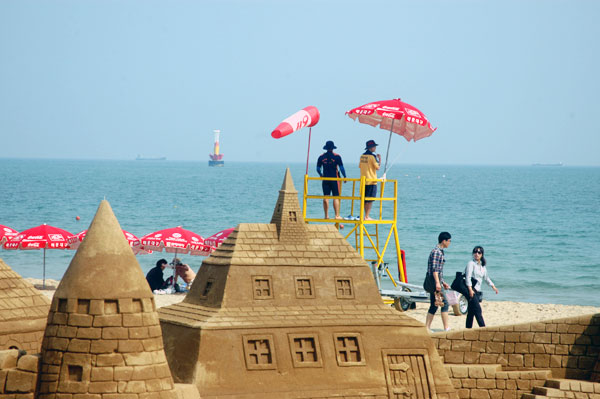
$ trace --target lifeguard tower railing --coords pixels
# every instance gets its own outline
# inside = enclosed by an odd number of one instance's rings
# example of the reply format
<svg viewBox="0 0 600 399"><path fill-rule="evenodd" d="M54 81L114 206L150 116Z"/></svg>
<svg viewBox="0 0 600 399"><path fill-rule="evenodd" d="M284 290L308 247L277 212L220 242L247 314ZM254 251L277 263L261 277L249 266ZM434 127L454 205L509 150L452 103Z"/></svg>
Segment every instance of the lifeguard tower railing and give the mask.
<svg viewBox="0 0 600 399"><path fill-rule="evenodd" d="M303 204L303 217L305 222L318 223L333 223L339 228L343 225L353 226L350 230L345 233L345 238L352 242L350 237L354 234L354 246L364 259L377 267L381 267L385 264L385 270L393 284L398 286L384 261L384 257L393 236L396 251L399 279L402 283L407 283L406 269L402 261L397 225L397 205L398 184L397 180L387 180L383 179L371 180L364 178L334 178L314 177L304 176ZM322 199L340 200L340 210L345 201L350 201L350 217L342 219L328 219L307 217L307 201L312 200L324 200ZM313 195L309 193L309 181L337 181L340 185L346 182L352 183L352 194L335 196ZM365 197L365 186L367 184L378 184L379 197ZM377 213L377 218L373 220L365 220L364 209L365 201L374 201L370 217ZM380 232L384 236L386 240L380 239ZM392 204L391 210L384 203ZM386 190L391 192L391 196L387 196Z"/></svg>

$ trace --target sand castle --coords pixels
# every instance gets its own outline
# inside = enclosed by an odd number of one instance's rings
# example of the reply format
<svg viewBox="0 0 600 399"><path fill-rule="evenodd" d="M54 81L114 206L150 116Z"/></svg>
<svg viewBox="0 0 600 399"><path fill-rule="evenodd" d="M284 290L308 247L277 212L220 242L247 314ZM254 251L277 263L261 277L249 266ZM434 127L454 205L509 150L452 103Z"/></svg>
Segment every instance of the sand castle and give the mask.
<svg viewBox="0 0 600 399"><path fill-rule="evenodd" d="M85 239L68 268L52 300L45 330L35 321L39 341L30 344L29 355L23 350L0 350L0 399L192 399L226 397L259 398L415 398L532 399L552 397L584 399L600 399L600 314L514 325L440 333L430 336L422 323L383 305L367 264L332 226L308 225L301 220L297 195L287 170L270 224L240 224L219 249L205 260L185 301L156 311L154 298L107 202L103 200ZM13 299L38 297L9 267L0 261L0 285L4 281L0 305L3 327L17 325L6 307L16 307L25 325L46 313L49 304L42 299ZM25 345L14 341L15 348L23 349Z"/></svg>
<svg viewBox="0 0 600 399"><path fill-rule="evenodd" d="M0 258L0 350L7 349L17 349L35 352L39 351L42 338L50 305L50 301L29 283L24 280Z"/></svg>
<svg viewBox="0 0 600 399"><path fill-rule="evenodd" d="M287 170L270 224L241 224L202 265L191 290L182 303L159 309L168 361L175 381L195 384L203 398L233 396L274 398L337 397L429 397L446 398L455 393L424 325L383 304L367 264L331 225L307 225L302 219L297 193Z"/></svg>
<svg viewBox="0 0 600 399"><path fill-rule="evenodd" d="M174 386L163 349L162 336L152 294L136 259L123 236L119 225L107 201L102 201L87 234L60 283L52 301L42 345L40 376L38 384L38 398L93 397L128 398L176 398Z"/></svg>

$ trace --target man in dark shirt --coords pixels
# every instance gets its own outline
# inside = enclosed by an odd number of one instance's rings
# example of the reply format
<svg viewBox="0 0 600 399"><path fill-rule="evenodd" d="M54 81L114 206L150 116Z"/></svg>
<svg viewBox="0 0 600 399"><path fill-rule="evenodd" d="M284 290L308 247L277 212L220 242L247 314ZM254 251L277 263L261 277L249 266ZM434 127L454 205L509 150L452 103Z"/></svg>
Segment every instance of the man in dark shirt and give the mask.
<svg viewBox="0 0 600 399"><path fill-rule="evenodd" d="M338 168L345 179L346 175L341 156L333 152L332 150L337 148L332 141L327 141L323 149L328 150L318 158L316 169L320 177L333 178L340 178ZM340 195L340 181L326 180L322 182L323 194L326 196L331 195L335 197ZM335 213L335 219L342 219L340 215L340 199L333 199L333 205ZM329 199L323 199L323 204L325 219L328 219L328 211Z"/></svg>
<svg viewBox="0 0 600 399"><path fill-rule="evenodd" d="M165 259L160 259L156 264L156 266L149 271L146 276L149 286L152 291L164 288L165 283L163 275L163 271L168 263Z"/></svg>

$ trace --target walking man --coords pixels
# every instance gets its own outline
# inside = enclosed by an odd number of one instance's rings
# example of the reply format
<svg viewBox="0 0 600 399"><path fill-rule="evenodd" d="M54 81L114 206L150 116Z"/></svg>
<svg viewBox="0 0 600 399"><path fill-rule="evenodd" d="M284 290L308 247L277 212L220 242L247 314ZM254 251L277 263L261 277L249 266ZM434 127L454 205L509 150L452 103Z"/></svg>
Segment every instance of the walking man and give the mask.
<svg viewBox="0 0 600 399"><path fill-rule="evenodd" d="M365 153L361 155L359 165L361 173L361 177L365 177L367 179L377 179L377 172L380 168L381 158L380 154L374 154L377 146L378 146L373 139L366 142ZM377 182L373 181L367 181L365 184L365 197L376 197L377 193ZM365 211L364 220L373 220L370 216L373 200L365 200L364 209Z"/></svg>
<svg viewBox="0 0 600 399"><path fill-rule="evenodd" d="M430 253L428 261L428 273L433 276L436 284L436 289L435 293L430 293L430 306L426 318L426 326L429 332L431 329L431 324L438 307L436 304L435 295L441 295L443 299L443 305L441 308L441 314L443 326L445 331L450 330L448 323L448 302L444 291L451 288L443 279L443 271L445 259L444 249L449 247L451 242L451 235L447 232L441 232L438 237L438 244Z"/></svg>
<svg viewBox="0 0 600 399"><path fill-rule="evenodd" d="M332 151L337 148L332 141L327 141L323 148L327 151L318 158L316 169L320 177L335 178L340 178L339 171L346 179L346 175L341 156ZM327 196L331 195L335 197L340 195L340 188L341 186L339 181L331 181L327 180L322 182L323 195ZM340 199L333 199L333 206L335 214L335 219L342 219L340 215ZM329 199L323 199L324 218L328 220L328 211Z"/></svg>

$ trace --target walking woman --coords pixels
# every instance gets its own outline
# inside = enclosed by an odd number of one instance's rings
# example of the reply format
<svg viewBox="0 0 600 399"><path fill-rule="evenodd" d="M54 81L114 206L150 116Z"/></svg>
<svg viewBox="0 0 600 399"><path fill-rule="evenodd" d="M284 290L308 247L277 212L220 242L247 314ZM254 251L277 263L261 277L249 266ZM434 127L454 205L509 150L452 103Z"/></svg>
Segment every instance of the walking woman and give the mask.
<svg viewBox="0 0 600 399"><path fill-rule="evenodd" d="M472 328L474 317L477 321L479 327L485 327L485 323L482 314L482 310L480 304L482 300L481 284L484 280L498 295L498 290L489 277L486 268L486 261L484 257L484 249L480 246L476 246L473 250L473 259L468 262L465 271L465 281L469 291L468 306L468 310L466 320L466 328ZM473 278L477 281L474 287L472 285L471 278Z"/></svg>

